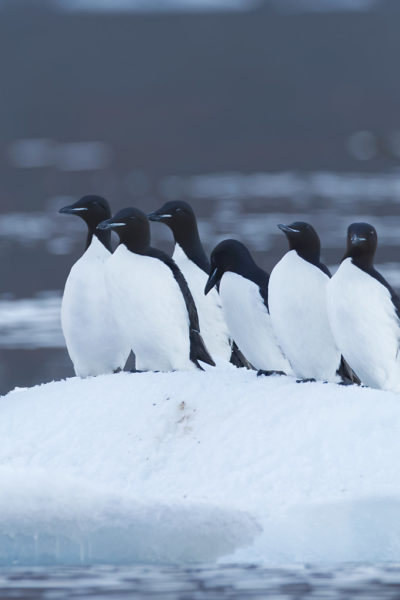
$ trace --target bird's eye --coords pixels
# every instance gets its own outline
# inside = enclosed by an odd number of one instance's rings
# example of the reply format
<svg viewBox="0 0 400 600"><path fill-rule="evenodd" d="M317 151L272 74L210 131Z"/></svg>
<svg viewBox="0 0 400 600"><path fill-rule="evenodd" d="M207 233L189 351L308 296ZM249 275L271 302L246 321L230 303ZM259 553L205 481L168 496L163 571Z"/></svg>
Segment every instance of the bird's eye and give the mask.
<svg viewBox="0 0 400 600"><path fill-rule="evenodd" d="M177 213L181 213L184 212L182 208L176 208L175 212Z"/></svg>

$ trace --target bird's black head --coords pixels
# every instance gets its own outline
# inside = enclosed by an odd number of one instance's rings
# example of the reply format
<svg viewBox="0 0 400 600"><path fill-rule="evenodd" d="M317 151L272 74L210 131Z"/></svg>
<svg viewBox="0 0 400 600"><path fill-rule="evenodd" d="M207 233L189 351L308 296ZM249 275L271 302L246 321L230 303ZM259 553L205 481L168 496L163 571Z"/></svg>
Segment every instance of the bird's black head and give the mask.
<svg viewBox="0 0 400 600"><path fill-rule="evenodd" d="M108 202L103 197L95 195L86 195L73 204L61 208L59 212L63 214L71 214L79 216L86 222L89 227L95 228L102 221L111 217L111 211Z"/></svg>
<svg viewBox="0 0 400 600"><path fill-rule="evenodd" d="M188 236L198 235L196 218L193 209L187 202L181 201L171 201L165 203L161 208L148 215L149 220L164 223L172 230L176 242L181 243L185 241Z"/></svg>
<svg viewBox="0 0 400 600"><path fill-rule="evenodd" d="M76 215L82 218L88 226L88 234L86 244L86 248L89 246L94 235L102 242L107 249L111 251L111 244L110 233L97 231L97 225L104 220L111 217L111 212L107 200L100 196L94 195L86 195L72 205L65 206L59 210L59 213Z"/></svg>
<svg viewBox="0 0 400 600"><path fill-rule="evenodd" d="M318 235L314 228L310 224L303 222L295 222L290 225L279 224L278 228L285 233L288 239L290 250L294 250L303 258L311 262L318 262L320 257L320 240Z"/></svg>
<svg viewBox="0 0 400 600"><path fill-rule="evenodd" d="M125 245L133 252L141 254L145 252L150 247L150 229L147 217L143 212L135 208L125 208L118 212L113 217L102 222L98 225L97 229L109 231L114 230L118 235L121 243Z"/></svg>
<svg viewBox="0 0 400 600"><path fill-rule="evenodd" d="M348 227L347 238L347 248L345 256L343 260L350 257L367 265L372 265L377 245L377 234L375 228L370 224L360 222L362 223L353 223Z"/></svg>
<svg viewBox="0 0 400 600"><path fill-rule="evenodd" d="M209 272L209 264L208 259L201 242L199 235L196 217L192 208L187 202L181 201L171 201L166 203L159 209L148 215L149 220L164 223L170 228L173 234L175 242L179 245L190 260L197 264L198 267L208 274Z"/></svg>
<svg viewBox="0 0 400 600"><path fill-rule="evenodd" d="M205 295L215 286L218 285L221 280L225 272L233 272L247 277L252 279L251 275L257 268L249 251L241 242L233 239L227 239L218 244L211 253L210 264L211 262L210 274L205 289Z"/></svg>

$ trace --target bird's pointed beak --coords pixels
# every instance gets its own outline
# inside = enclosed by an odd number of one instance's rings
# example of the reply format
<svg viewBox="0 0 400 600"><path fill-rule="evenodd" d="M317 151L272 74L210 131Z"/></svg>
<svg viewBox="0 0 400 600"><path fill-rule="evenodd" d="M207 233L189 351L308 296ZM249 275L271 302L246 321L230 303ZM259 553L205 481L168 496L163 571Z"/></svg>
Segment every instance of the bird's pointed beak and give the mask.
<svg viewBox="0 0 400 600"><path fill-rule="evenodd" d="M207 295L213 287L219 283L222 277L223 273L218 267L215 267L210 274L204 290L205 295Z"/></svg>
<svg viewBox="0 0 400 600"><path fill-rule="evenodd" d="M113 230L122 227L126 226L126 223L118 222L114 222L113 219L109 219L103 221L98 225L96 229L101 230Z"/></svg>
<svg viewBox="0 0 400 600"><path fill-rule="evenodd" d="M294 233L298 233L300 232L296 229L290 226L282 224L278 224L277 227L286 234Z"/></svg>
<svg viewBox="0 0 400 600"><path fill-rule="evenodd" d="M355 234L352 234L350 239L352 244L353 245L357 245L363 242L366 242L367 240L368 239L364 236L363 235L354 233Z"/></svg>
<svg viewBox="0 0 400 600"><path fill-rule="evenodd" d="M162 221L165 219L171 218L171 215L169 214L163 213L161 214L157 212L154 212L147 215L149 220L151 221L158 222Z"/></svg>
<svg viewBox="0 0 400 600"><path fill-rule="evenodd" d="M86 207L76 207L73 205L62 207L59 211L60 214L79 214L88 210Z"/></svg>

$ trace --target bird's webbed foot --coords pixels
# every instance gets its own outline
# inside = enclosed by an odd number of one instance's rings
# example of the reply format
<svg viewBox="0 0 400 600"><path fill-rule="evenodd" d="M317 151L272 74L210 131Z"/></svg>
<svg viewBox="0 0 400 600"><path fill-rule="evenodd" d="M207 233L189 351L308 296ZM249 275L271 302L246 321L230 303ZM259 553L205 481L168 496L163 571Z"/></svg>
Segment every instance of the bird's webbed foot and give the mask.
<svg viewBox="0 0 400 600"><path fill-rule="evenodd" d="M265 370L261 369L257 371L257 377L262 376L270 376L275 375L286 376L286 373L282 371L276 370Z"/></svg>
<svg viewBox="0 0 400 600"><path fill-rule="evenodd" d="M345 377L338 383L338 385L343 386L348 386L355 385L359 386L360 384L357 383L349 378Z"/></svg>

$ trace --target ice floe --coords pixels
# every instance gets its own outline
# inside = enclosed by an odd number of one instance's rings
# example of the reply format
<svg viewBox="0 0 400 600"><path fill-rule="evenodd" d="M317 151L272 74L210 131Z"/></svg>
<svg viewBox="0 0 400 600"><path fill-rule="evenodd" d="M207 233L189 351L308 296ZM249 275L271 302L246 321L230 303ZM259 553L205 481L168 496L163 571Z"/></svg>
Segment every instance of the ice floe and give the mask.
<svg viewBox="0 0 400 600"><path fill-rule="evenodd" d="M400 398L393 394L362 388L319 383L298 384L290 377L257 378L254 372L227 367L195 373L190 372L134 374L124 373L82 380L75 378L23 390L17 389L0 399L0 563L22 563L131 562L260 561L268 564L297 561L396 560L400 559L400 483L398 461L400 450Z"/></svg>

